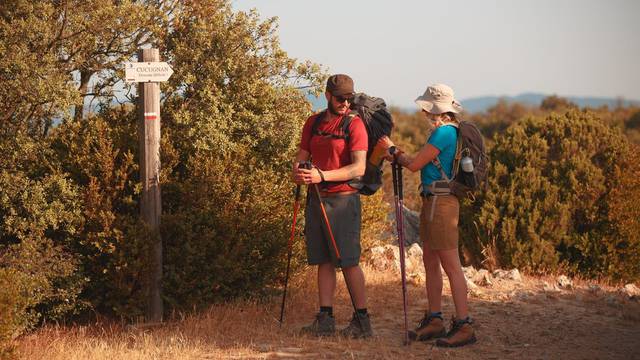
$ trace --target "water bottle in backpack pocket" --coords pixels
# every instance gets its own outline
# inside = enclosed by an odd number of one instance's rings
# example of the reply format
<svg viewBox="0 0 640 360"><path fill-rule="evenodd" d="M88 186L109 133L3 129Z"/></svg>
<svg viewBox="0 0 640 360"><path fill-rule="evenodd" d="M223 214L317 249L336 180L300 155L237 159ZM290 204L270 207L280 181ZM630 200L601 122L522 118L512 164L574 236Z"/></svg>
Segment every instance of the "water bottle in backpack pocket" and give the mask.
<svg viewBox="0 0 640 360"><path fill-rule="evenodd" d="M448 181L451 193L455 195L460 199L468 197L473 197L473 193L486 185L488 158L483 137L476 125L468 121L461 121L458 126L458 136L456 154L456 159L460 160L454 160L452 180L447 177L437 157L433 162L442 174L442 179Z"/></svg>
<svg viewBox="0 0 640 360"><path fill-rule="evenodd" d="M473 160L470 156L465 156L461 159L460 166L461 170L459 174L464 185L468 186L469 188L474 189L477 187L477 181L476 176L474 171Z"/></svg>

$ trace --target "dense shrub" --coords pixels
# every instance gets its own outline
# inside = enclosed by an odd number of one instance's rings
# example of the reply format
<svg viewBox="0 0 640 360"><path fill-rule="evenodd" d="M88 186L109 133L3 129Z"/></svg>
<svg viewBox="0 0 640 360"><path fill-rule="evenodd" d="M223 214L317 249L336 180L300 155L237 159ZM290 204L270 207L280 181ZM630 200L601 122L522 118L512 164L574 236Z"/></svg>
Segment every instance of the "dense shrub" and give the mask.
<svg viewBox="0 0 640 360"><path fill-rule="evenodd" d="M386 200L386 195L383 189L381 189L372 196L361 196L362 206L362 225L361 244L363 253L372 247L381 245L385 242L384 234L389 234L392 229L392 225L389 219L389 214L393 209L393 205Z"/></svg>
<svg viewBox="0 0 640 360"><path fill-rule="evenodd" d="M504 135L498 136L490 154L492 161L488 190L479 201L475 218L476 231L464 231L464 242L477 256L480 249L494 257L490 262L507 267L513 266L536 271L554 270L562 267L591 276L601 275L618 276L624 272L604 265L613 262L611 256L621 258L608 250L609 234L616 233L611 226L609 203L614 196L611 190L620 182L620 164L629 152L628 142L620 132L607 126L591 112L574 110L566 113L525 119L511 126ZM614 262L623 267L626 260Z"/></svg>
<svg viewBox="0 0 640 360"><path fill-rule="evenodd" d="M195 3L158 2L158 7L144 5L117 21L124 38L134 30L137 41L156 44L176 70L170 81L163 84L162 133L161 148L164 226L155 234L138 221L139 202L137 112L133 106L114 107L103 106L98 114L85 117L79 105L74 113L66 111L89 91L86 86L93 75L98 102L109 103L109 87L117 78L117 65L133 53L119 37L106 43L112 56L94 56L103 32L90 34L95 37L78 39L83 45L72 58L57 58L67 43L55 43L43 60L59 70L54 78L38 78L53 96L46 99L51 103L30 103L31 99L14 93L19 87L13 78L1 79L10 95L2 106L15 126L2 128L2 184L0 201L2 281L13 282L17 287L3 289L0 298L16 301L9 307L20 311L6 316L10 334L17 334L41 314L53 318L81 304L98 313L131 318L142 314L145 306L150 238L160 235L165 242L165 294L170 304L180 309L246 294L255 294L281 278L291 217L291 184L288 177L302 122L310 113L310 106L297 86L316 88L325 76L317 65L295 61L279 48L275 19L261 20L257 13L234 12L227 1L203 1ZM68 19L70 28L97 21L96 15L125 11L128 6L112 5L86 10L86 18L51 15L45 19ZM173 22L168 31L159 31L157 26L137 28L129 21L138 16ZM20 17L35 21L37 8L22 2ZM68 75L80 66L80 88L58 77ZM27 294L35 283L43 294L26 299L14 296L15 292ZM45 9L52 14L60 10L55 3ZM33 31L58 26L55 20ZM2 22L0 30L12 28L10 23ZM31 27L19 28L29 36ZM0 62L9 75L10 65ZM171 17L157 16L160 9ZM52 128L54 115L60 123ZM11 36L4 45L19 39Z"/></svg>
<svg viewBox="0 0 640 360"><path fill-rule="evenodd" d="M68 245L76 238L83 223L80 211L80 198L78 188L64 175L50 169L47 159L51 154L43 143L34 141L18 132L12 137L0 138L0 152L5 155L0 160L0 354L4 342L18 335L35 324L43 318L56 319L80 306L77 297L84 281L77 271L77 263Z"/></svg>
<svg viewBox="0 0 640 360"><path fill-rule="evenodd" d="M602 240L593 242L592 256L593 262L599 264L598 274L605 274L615 279L636 281L640 280L640 201L640 163L636 157L640 150L639 145L632 145L631 149L618 161L618 165L615 170L614 182L603 206L607 211L608 218L603 222Z"/></svg>
<svg viewBox="0 0 640 360"><path fill-rule="evenodd" d="M50 137L59 167L68 173L82 191L82 215L84 223L80 236L70 245L76 258L80 261L83 274L88 280L81 296L99 313L133 316L142 314L144 308L145 284L149 238L148 232L138 220L138 201L139 187L137 162L133 154L137 152L137 144L135 112L125 109L112 109L99 116L94 116L84 121L66 123L54 129Z"/></svg>
<svg viewBox="0 0 640 360"><path fill-rule="evenodd" d="M187 308L233 297L259 295L261 290L276 279L285 259L284 252L287 241L291 209L291 186L287 178L273 176L272 169L244 153L237 153L230 157L196 157L188 166L191 170L189 180L166 189L171 198L180 199L163 215L162 235L165 246L165 296L170 304L178 308Z"/></svg>

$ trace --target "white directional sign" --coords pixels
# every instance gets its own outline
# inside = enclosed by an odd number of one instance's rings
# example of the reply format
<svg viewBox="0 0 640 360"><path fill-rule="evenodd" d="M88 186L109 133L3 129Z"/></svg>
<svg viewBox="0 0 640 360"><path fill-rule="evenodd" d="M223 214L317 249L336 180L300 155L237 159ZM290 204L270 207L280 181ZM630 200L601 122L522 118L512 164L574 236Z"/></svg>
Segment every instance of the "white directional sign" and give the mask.
<svg viewBox="0 0 640 360"><path fill-rule="evenodd" d="M125 82L160 82L167 81L173 73L172 68L165 62L129 62L125 64Z"/></svg>

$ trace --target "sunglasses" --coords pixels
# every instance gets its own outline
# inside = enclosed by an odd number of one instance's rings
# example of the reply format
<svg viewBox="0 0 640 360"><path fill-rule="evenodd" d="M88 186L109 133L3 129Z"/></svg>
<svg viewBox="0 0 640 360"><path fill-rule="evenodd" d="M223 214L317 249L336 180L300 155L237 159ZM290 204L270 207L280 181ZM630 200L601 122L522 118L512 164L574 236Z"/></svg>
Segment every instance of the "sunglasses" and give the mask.
<svg viewBox="0 0 640 360"><path fill-rule="evenodd" d="M353 98L352 96L348 97L340 96L334 96L334 97L338 103L342 103L346 101L350 103L352 102Z"/></svg>

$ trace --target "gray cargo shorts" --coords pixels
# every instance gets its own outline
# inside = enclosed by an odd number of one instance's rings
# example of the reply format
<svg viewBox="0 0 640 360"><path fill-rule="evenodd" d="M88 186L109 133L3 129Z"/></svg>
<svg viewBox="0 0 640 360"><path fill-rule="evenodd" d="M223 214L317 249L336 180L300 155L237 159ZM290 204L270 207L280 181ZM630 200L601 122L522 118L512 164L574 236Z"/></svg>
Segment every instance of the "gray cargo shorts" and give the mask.
<svg viewBox="0 0 640 360"><path fill-rule="evenodd" d="M334 247L330 239L316 193L309 191L305 213L305 236L308 265L317 265L331 262L337 267L345 268L358 265L361 251L360 239L361 221L361 204L359 192L342 196L323 197L324 205L340 256L342 261L337 260Z"/></svg>

